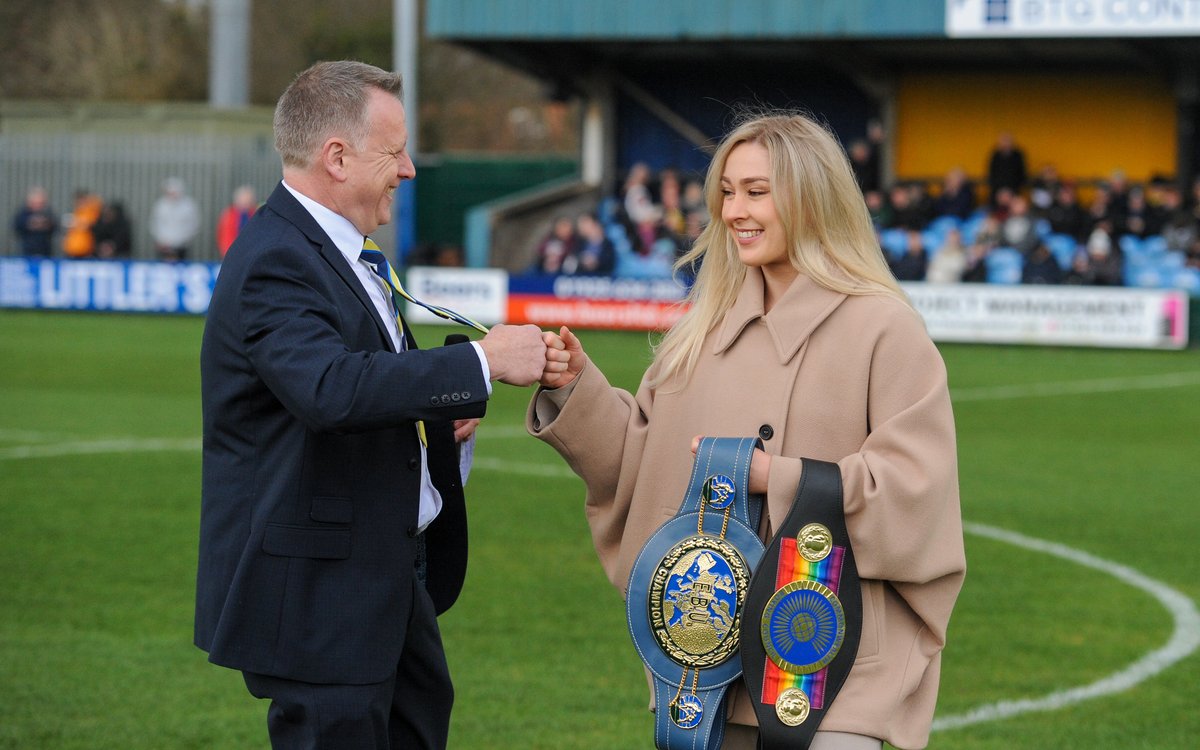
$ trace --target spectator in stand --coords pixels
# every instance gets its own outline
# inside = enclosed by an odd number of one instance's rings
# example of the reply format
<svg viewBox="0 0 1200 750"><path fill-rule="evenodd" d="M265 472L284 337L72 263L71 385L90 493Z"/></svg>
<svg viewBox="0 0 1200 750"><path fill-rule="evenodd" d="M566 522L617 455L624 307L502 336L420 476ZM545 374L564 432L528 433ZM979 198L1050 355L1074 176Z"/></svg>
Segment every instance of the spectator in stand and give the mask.
<svg viewBox="0 0 1200 750"><path fill-rule="evenodd" d="M1095 274L1091 267L1089 256L1087 252L1082 250L1075 253L1072 259L1071 267L1065 273L1063 279L1063 284L1068 285L1093 285L1095 282Z"/></svg>
<svg viewBox="0 0 1200 750"><path fill-rule="evenodd" d="M986 261L989 250L986 245L976 242L971 244L967 251L966 263L960 280L965 283L985 283L987 279L987 270Z"/></svg>
<svg viewBox="0 0 1200 750"><path fill-rule="evenodd" d="M76 192L73 210L67 221L67 229L63 242L64 253L67 257L77 259L93 257L95 250L95 238L93 229L100 216L103 204L101 198L90 191L81 189Z"/></svg>
<svg viewBox="0 0 1200 750"><path fill-rule="evenodd" d="M132 226L125 213L123 202L107 202L102 209L99 219L93 227L96 257L103 259L129 259L132 251Z"/></svg>
<svg viewBox="0 0 1200 750"><path fill-rule="evenodd" d="M893 274L898 281L925 281L927 266L927 254L923 244L922 233L916 229L909 229L906 234L906 246L904 254L890 263Z"/></svg>
<svg viewBox="0 0 1200 750"><path fill-rule="evenodd" d="M1008 218L1010 213L1012 200L1014 195L1012 191L1007 188L1003 188L998 191L993 202L989 204L988 212L990 216L995 217L1001 226Z"/></svg>
<svg viewBox="0 0 1200 750"><path fill-rule="evenodd" d="M53 251L53 239L58 227L58 222L49 204L48 195L45 189L36 185L28 190L24 203L14 216L12 226L18 240L20 252L27 256L51 256Z"/></svg>
<svg viewBox="0 0 1200 750"><path fill-rule="evenodd" d="M1193 182L1191 188L1186 205L1187 209L1191 212L1195 221L1200 225L1200 176L1197 176Z"/></svg>
<svg viewBox="0 0 1200 750"><path fill-rule="evenodd" d="M681 202L684 211L689 215L695 213L703 215L705 224L708 219L708 214L702 182L693 178L686 181L683 190Z"/></svg>
<svg viewBox="0 0 1200 750"><path fill-rule="evenodd" d="M1063 272L1056 259L1044 243L1039 242L1027 256L1022 270L1021 283L1026 284L1060 284L1063 280Z"/></svg>
<svg viewBox="0 0 1200 750"><path fill-rule="evenodd" d="M549 232L537 247L533 268L534 272L546 275L570 274L575 271L577 264L576 250L578 239L574 230L574 223L569 216L557 216Z"/></svg>
<svg viewBox="0 0 1200 750"><path fill-rule="evenodd" d="M955 227L947 231L944 241L927 265L926 280L931 283L956 283L960 282L967 267L967 249L963 246L961 231Z"/></svg>
<svg viewBox="0 0 1200 750"><path fill-rule="evenodd" d="M1086 246L1089 264L1093 274L1093 285L1121 286L1123 282L1123 261L1120 248L1112 233L1112 224L1110 220L1104 219L1097 223L1089 237Z"/></svg>
<svg viewBox="0 0 1200 750"><path fill-rule="evenodd" d="M926 184L921 181L914 181L908 185L910 204L917 213L920 223L918 228L923 229L936 217L934 209L934 201L927 188Z"/></svg>
<svg viewBox="0 0 1200 750"><path fill-rule="evenodd" d="M677 173L673 170L665 170L660 174L659 197L663 215L663 223L674 235L681 236L686 232L686 217L682 204L681 189Z"/></svg>
<svg viewBox="0 0 1200 750"><path fill-rule="evenodd" d="M1055 165L1048 163L1043 165L1038 175L1032 182L1031 187L1030 200L1037 212L1043 213L1049 210L1055 200L1062 183L1060 179Z"/></svg>
<svg viewBox="0 0 1200 750"><path fill-rule="evenodd" d="M1128 203L1131 187L1123 170L1118 169L1113 171L1107 184L1109 214L1113 221L1114 228L1123 226L1129 207Z"/></svg>
<svg viewBox="0 0 1200 750"><path fill-rule="evenodd" d="M1100 222L1108 222L1110 230L1119 224L1119 217L1114 214L1111 208L1111 199L1107 185L1097 185L1087 209L1087 222L1089 235Z"/></svg>
<svg viewBox="0 0 1200 750"><path fill-rule="evenodd" d="M1200 237L1192 241L1185 253L1185 265L1190 268L1200 269Z"/></svg>
<svg viewBox="0 0 1200 750"><path fill-rule="evenodd" d="M1118 231L1118 235L1128 234L1143 238L1153 235L1161 234L1165 221L1164 212L1160 208L1149 203L1145 190L1139 186L1132 186L1129 191L1123 225Z"/></svg>
<svg viewBox="0 0 1200 750"><path fill-rule="evenodd" d="M1167 222L1180 206L1180 193L1170 181L1156 176L1146 188L1146 203L1150 206L1146 218L1146 235L1162 234Z"/></svg>
<svg viewBox="0 0 1200 750"><path fill-rule="evenodd" d="M892 226L892 209L883 193L878 190L870 190L863 195L871 220L877 231Z"/></svg>
<svg viewBox="0 0 1200 750"><path fill-rule="evenodd" d="M149 225L150 233L154 243L156 253L160 259L173 262L185 260L200 227L200 213L195 201L187 194L185 185L182 180L176 177L170 177L163 182L161 195L153 205Z"/></svg>
<svg viewBox="0 0 1200 750"><path fill-rule="evenodd" d="M649 187L651 173L649 167L644 163L638 162L631 167L623 189L623 205L627 216L632 223L641 225L651 214L657 214L656 219L661 218L661 209L654 203Z"/></svg>
<svg viewBox="0 0 1200 750"><path fill-rule="evenodd" d="M1022 196L1016 195L1011 198L1009 206L1009 215L1004 221L1002 227L1002 244L1017 250L1026 256L1030 255L1038 245L1040 241L1036 221L1029 209L1029 202Z"/></svg>
<svg viewBox="0 0 1200 750"><path fill-rule="evenodd" d="M1161 232L1168 250L1180 252L1187 252L1198 236L1197 223L1192 213L1182 206L1182 197L1178 189L1171 184L1163 189L1163 211L1166 217Z"/></svg>
<svg viewBox="0 0 1200 750"><path fill-rule="evenodd" d="M986 260L991 251L1000 246L1002 241L1001 224L994 214L988 214L983 220L968 250L966 264L962 278L963 282L980 283L986 282L987 278Z"/></svg>
<svg viewBox="0 0 1200 750"><path fill-rule="evenodd" d="M938 216L953 216L961 220L968 218L975 208L976 204L974 192L974 187L961 167L954 167L947 172L943 180L942 191L934 202L933 209L934 214Z"/></svg>
<svg viewBox="0 0 1200 750"><path fill-rule="evenodd" d="M1003 132L998 135L997 142L990 156L987 173L991 204L995 205L1000 191L1006 189L1014 194L1020 193L1025 186L1027 179L1026 163L1023 151L1017 146L1011 133Z"/></svg>
<svg viewBox="0 0 1200 750"><path fill-rule="evenodd" d="M577 264L574 273L581 275L610 275L615 271L616 255L614 245L607 237L603 227L593 215L584 212L576 219L576 231L578 238L576 245Z"/></svg>
<svg viewBox="0 0 1200 750"><path fill-rule="evenodd" d="M898 183L891 188L889 195L891 212L891 221L885 228L896 228L916 230L922 229L926 224L926 218L923 211L913 200L914 194L908 185Z"/></svg>
<svg viewBox="0 0 1200 750"><path fill-rule="evenodd" d="M258 205L254 188L248 185L244 185L235 189L232 196L232 202L220 214L216 229L217 246L222 260L241 229L257 209Z"/></svg>
<svg viewBox="0 0 1200 750"><path fill-rule="evenodd" d="M1054 202L1045 213L1045 217L1049 222L1053 233L1070 235L1078 244L1085 242L1090 230L1090 223L1087 212L1079 203L1077 191L1073 183L1064 181L1058 188Z"/></svg>
<svg viewBox="0 0 1200 750"><path fill-rule="evenodd" d="M873 150L868 142L864 139L856 139L851 142L848 150L848 154L855 179L861 191L866 192L879 189L878 163Z"/></svg>

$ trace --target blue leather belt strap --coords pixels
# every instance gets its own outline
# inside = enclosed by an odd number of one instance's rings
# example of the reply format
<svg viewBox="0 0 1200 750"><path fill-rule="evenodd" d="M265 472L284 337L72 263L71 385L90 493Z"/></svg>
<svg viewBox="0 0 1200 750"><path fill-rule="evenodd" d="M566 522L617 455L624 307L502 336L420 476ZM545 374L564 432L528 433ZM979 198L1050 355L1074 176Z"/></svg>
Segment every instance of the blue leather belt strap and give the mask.
<svg viewBox="0 0 1200 750"><path fill-rule="evenodd" d="M743 622L743 610L752 575L764 550L756 532L762 512L762 497L748 493L750 464L754 449L762 445L758 438L702 438L686 493L677 515L657 530L645 544L633 566L627 591L627 617L635 648L655 679L655 746L661 750L717 750L723 742L726 688L741 676L741 663L737 657Z"/></svg>

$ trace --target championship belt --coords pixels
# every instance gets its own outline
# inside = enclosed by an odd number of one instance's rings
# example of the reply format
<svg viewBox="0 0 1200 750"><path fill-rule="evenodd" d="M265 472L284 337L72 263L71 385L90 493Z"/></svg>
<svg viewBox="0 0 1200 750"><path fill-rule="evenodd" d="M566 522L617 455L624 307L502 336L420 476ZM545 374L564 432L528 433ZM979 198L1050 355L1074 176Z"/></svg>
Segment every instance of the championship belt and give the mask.
<svg viewBox="0 0 1200 750"><path fill-rule="evenodd" d="M741 658L746 682L759 724L760 750L808 748L824 716L847 677L857 654L862 625L862 605L860 583L845 525L840 469L836 464L804 458L802 480L793 506L768 546L758 573L751 584L745 611L749 630L742 643Z"/></svg>
<svg viewBox="0 0 1200 750"><path fill-rule="evenodd" d="M644 545L633 567L627 591L627 617L635 647L654 679L656 728L654 745L661 750L715 750L722 744L726 711L725 700L726 688L740 676L742 667L737 655L750 580L764 549L756 533L761 512L762 497L747 493L752 452L762 443L758 438L703 438L697 451L690 482L678 514L659 528Z"/></svg>

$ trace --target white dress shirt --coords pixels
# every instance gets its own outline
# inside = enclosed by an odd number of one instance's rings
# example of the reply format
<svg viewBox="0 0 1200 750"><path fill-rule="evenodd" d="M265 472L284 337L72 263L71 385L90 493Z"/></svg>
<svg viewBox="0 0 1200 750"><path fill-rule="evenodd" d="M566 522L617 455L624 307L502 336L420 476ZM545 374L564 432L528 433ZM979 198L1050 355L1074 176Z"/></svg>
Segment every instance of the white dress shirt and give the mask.
<svg viewBox="0 0 1200 750"><path fill-rule="evenodd" d="M349 220L298 192L284 181L284 186L318 223L344 256L383 320L397 352L405 350L403 334L397 322L390 293L385 291L381 278L366 263L359 260L363 247L364 237ZM421 443L422 486L417 527L422 531L436 518L442 507L442 498L432 482L428 468L427 447ZM460 472L465 486L473 454L474 434L460 448ZM482 366L483 379L491 396L490 369L481 346L476 341L470 341Z"/></svg>

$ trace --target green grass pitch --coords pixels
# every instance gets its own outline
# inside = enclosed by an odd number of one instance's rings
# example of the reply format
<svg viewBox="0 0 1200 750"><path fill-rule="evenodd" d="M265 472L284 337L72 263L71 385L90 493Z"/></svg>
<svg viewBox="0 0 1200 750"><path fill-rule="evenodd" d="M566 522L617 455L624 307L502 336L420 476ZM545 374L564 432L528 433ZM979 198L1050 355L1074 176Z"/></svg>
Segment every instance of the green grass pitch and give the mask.
<svg viewBox="0 0 1200 750"><path fill-rule="evenodd" d="M934 732L930 748L1045 748L1190 750L1200 745L1200 653L1171 659L1161 672L1146 655L1196 640L1196 623L1186 617L1200 593L1200 351L1150 352L943 345L955 399L964 518L976 531L967 535L969 575L951 625L938 712L942 722L976 714L980 721ZM200 476L199 319L0 311L0 748L88 749L266 748L265 705L248 696L238 674L210 665L190 643ZM468 488L472 550L470 573L460 602L441 622L457 690L451 748L652 748L643 674L625 631L623 604L596 564L582 511L582 487L551 450L521 432L528 391L499 386L479 436L477 463ZM615 384L633 388L648 360L646 334L583 331L583 343ZM1062 546L1035 550L984 534L991 527ZM1085 689L1129 672L1140 683L1090 698ZM419 329L426 344L440 341L447 329ZM1097 566L1055 555L1084 552ZM1008 716L1003 706L1044 709ZM1161 600L1163 590L1176 597L1174 611ZM1134 584L1107 568L1134 572Z"/></svg>

